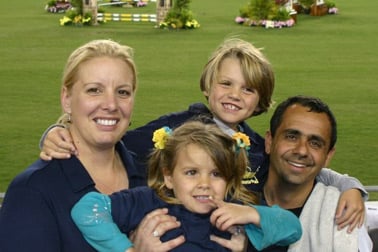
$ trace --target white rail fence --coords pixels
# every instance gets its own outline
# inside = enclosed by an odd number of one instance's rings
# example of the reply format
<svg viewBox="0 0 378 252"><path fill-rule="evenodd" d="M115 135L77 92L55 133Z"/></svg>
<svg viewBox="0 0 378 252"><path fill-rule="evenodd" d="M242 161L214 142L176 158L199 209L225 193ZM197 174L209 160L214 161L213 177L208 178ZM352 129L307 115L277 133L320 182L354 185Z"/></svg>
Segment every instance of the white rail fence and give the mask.
<svg viewBox="0 0 378 252"><path fill-rule="evenodd" d="M373 185L369 186L364 186L367 191L370 192L378 192L378 185Z"/></svg>
<svg viewBox="0 0 378 252"><path fill-rule="evenodd" d="M0 208L2 203L2 202L5 195L5 193L0 192Z"/></svg>

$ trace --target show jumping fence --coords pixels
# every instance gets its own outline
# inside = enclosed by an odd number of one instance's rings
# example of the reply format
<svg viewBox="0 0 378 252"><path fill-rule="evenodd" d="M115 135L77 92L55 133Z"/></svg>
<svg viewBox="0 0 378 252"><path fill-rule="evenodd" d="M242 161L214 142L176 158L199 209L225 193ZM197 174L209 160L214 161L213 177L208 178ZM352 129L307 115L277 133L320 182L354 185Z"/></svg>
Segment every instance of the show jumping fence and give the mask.
<svg viewBox="0 0 378 252"><path fill-rule="evenodd" d="M146 3L151 2L155 2L156 4L156 0L122 0L124 1L120 0L119 1L113 0L113 1L101 3L98 4L98 6L112 5L116 5L131 4L136 4L141 2ZM98 2L103 2L100 0L98 0Z"/></svg>
<svg viewBox="0 0 378 252"><path fill-rule="evenodd" d="M157 22L157 15L155 14L150 14L144 13L140 14L120 13L110 13L107 12L103 13L98 13L97 16L97 21L114 21L135 22ZM131 4L134 3L142 2L146 3L151 2L155 2L156 4L156 0L125 0L123 1L116 1L101 3L98 4L98 7L104 6L115 5Z"/></svg>
<svg viewBox="0 0 378 252"><path fill-rule="evenodd" d="M157 22L156 14L131 14L121 13L123 14L115 13L98 13L97 16L97 20L100 21L124 21L143 22Z"/></svg>

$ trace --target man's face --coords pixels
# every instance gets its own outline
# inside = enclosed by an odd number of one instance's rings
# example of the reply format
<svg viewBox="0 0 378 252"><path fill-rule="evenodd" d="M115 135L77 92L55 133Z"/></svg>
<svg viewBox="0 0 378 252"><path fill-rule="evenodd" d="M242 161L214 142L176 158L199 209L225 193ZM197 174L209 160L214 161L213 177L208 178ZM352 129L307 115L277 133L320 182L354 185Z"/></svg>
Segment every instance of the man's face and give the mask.
<svg viewBox="0 0 378 252"><path fill-rule="evenodd" d="M276 176L279 181L294 185L304 185L302 184L312 185L316 176L322 168L327 166L334 153L334 149L329 150L331 135L331 125L326 113L309 112L309 109L298 104L294 104L285 111L282 121L278 128L273 139L269 131L266 136L266 151L270 156L270 173Z"/></svg>

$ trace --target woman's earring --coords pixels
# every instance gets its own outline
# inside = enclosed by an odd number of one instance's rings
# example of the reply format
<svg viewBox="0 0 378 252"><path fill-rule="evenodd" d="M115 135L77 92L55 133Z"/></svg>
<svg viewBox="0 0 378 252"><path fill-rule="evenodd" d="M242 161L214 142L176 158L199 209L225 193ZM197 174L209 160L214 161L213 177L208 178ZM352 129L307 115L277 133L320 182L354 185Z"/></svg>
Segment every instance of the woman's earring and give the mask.
<svg viewBox="0 0 378 252"><path fill-rule="evenodd" d="M70 123L71 123L71 113L67 113L67 122Z"/></svg>

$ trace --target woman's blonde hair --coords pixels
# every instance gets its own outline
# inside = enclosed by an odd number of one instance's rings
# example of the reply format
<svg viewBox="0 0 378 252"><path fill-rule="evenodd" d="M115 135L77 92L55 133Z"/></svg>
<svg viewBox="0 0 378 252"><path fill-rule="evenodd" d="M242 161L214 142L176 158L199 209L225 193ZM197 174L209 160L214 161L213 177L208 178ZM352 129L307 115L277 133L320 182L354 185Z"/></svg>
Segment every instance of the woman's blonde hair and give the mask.
<svg viewBox="0 0 378 252"><path fill-rule="evenodd" d="M222 62L227 58L233 58L238 59L242 70L243 76L246 81L247 86L256 90L260 96L260 100L257 108L252 115L258 115L267 111L273 105L272 97L275 81L274 73L271 64L261 52L261 50L255 47L250 43L241 39L235 38L231 38L225 40L213 53L204 68L200 80L200 87L202 92L206 91L209 92L212 84L216 82L219 75L219 70Z"/></svg>
<svg viewBox="0 0 378 252"><path fill-rule="evenodd" d="M242 184L242 179L248 165L248 160L246 152L242 149L235 150L235 140L226 134L215 124L206 124L199 121L191 121L183 124L174 130L171 136L169 136L163 149L155 149L150 156L148 170L149 174L148 185L155 190L162 199L169 203L179 204L178 200L174 196L173 191L167 188L164 181L164 175L163 171L172 174L177 163L178 152L190 144L197 145L209 155L222 176L226 181L227 185L225 198L240 201L247 203L256 203L257 199L256 195L248 191Z"/></svg>

